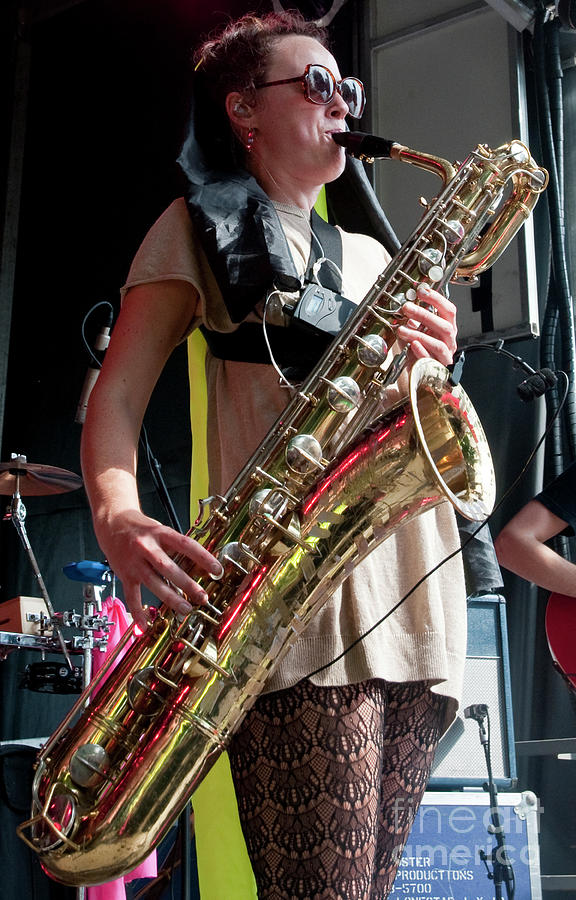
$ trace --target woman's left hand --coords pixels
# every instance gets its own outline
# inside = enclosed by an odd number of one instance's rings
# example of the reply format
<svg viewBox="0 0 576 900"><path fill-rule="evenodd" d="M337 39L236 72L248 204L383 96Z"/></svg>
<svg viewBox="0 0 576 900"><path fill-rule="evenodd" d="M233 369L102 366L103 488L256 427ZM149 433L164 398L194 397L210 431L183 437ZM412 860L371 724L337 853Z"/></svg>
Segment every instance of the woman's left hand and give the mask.
<svg viewBox="0 0 576 900"><path fill-rule="evenodd" d="M432 357L446 366L451 364L457 347L456 307L450 300L427 285L421 284L417 288L418 302L407 301L402 309L405 320L397 329L398 339L404 343L409 343L412 359Z"/></svg>

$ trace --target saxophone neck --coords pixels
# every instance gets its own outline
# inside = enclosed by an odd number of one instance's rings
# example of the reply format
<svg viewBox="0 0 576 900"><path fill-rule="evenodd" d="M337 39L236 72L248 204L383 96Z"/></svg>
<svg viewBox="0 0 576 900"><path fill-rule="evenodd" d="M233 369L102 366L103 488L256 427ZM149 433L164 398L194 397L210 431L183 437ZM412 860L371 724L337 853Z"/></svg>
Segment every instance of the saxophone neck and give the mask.
<svg viewBox="0 0 576 900"><path fill-rule="evenodd" d="M453 178L457 170L449 161L434 155L415 150L391 140L367 133L356 131L345 131L332 134L333 140L340 146L344 147L349 155L366 162L372 163L377 159L385 159L390 158L402 161L419 167L439 176L445 185Z"/></svg>
<svg viewBox="0 0 576 900"><path fill-rule="evenodd" d="M435 155L415 150L403 145L397 143L393 143L390 150L390 158L412 165L432 173L440 177L444 185L448 184L454 177L457 172L456 166L446 159Z"/></svg>

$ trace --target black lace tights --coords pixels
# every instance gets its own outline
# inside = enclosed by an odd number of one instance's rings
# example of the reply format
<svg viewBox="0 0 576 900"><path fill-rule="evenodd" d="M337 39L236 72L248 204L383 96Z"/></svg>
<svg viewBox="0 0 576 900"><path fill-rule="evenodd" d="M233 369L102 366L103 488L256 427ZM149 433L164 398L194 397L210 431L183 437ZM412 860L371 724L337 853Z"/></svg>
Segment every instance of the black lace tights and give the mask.
<svg viewBox="0 0 576 900"><path fill-rule="evenodd" d="M399 859L426 785L444 714L446 699L430 692L427 683L394 684L373 680L343 687L320 687L304 680L292 688L260 697L232 742L229 753L242 825L261 900L385 900L393 883Z"/></svg>

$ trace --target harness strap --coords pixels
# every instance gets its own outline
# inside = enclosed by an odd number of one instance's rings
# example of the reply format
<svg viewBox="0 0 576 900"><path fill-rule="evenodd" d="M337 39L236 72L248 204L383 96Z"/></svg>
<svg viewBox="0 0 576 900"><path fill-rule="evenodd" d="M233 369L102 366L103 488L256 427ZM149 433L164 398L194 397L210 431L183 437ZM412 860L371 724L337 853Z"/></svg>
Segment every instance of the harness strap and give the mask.
<svg viewBox="0 0 576 900"><path fill-rule="evenodd" d="M337 293L341 293L342 241L341 235L336 227L329 224L313 209L311 216L311 227L313 234L305 278L308 282L316 280L324 287ZM262 324L243 322L235 331L226 333L215 331L199 326L213 356L230 361L270 364L270 354L264 337ZM266 330L274 358L282 368L297 366L299 371L310 370L315 364L333 339L331 335L298 332L298 341L294 341L294 334L289 327L269 325ZM321 263L313 280L314 265L322 258L332 261Z"/></svg>

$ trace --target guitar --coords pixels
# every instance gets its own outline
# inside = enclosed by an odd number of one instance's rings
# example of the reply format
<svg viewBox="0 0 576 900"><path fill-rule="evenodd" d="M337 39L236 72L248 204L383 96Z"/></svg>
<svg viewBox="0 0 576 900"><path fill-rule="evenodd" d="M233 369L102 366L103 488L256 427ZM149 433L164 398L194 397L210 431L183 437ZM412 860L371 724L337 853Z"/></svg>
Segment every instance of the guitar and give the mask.
<svg viewBox="0 0 576 900"><path fill-rule="evenodd" d="M552 593L548 600L545 617L545 626L548 643L554 664L572 690L576 692L576 598L557 593Z"/></svg>

